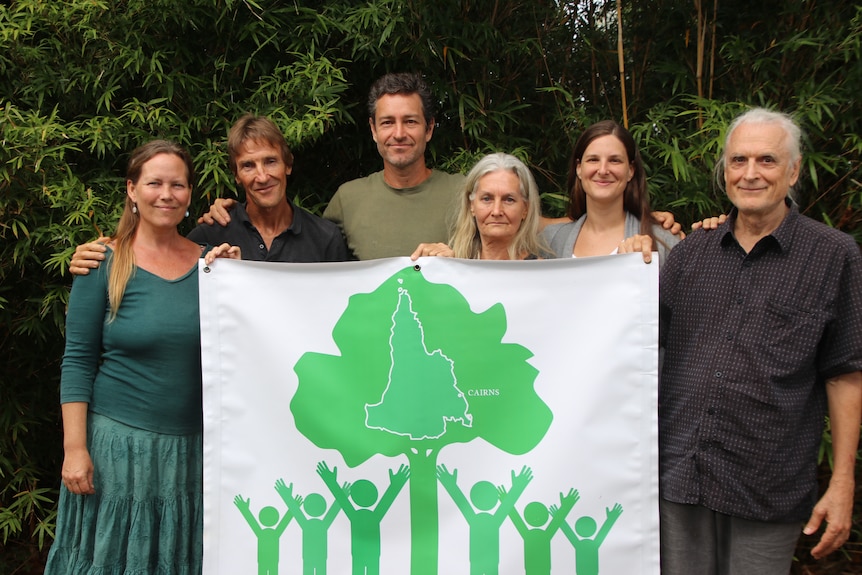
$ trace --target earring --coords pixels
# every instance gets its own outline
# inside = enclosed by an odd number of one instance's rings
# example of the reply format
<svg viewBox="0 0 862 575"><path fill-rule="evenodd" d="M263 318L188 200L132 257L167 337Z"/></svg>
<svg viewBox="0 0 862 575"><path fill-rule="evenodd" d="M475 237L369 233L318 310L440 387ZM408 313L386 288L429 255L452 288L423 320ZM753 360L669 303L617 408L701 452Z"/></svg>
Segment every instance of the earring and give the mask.
<svg viewBox="0 0 862 575"><path fill-rule="evenodd" d="M188 208L185 212L185 217L188 217L189 215L189 213Z"/></svg>
<svg viewBox="0 0 862 575"><path fill-rule="evenodd" d="M137 214L138 210L136 203L134 205L133 203L132 212L133 214Z"/></svg>

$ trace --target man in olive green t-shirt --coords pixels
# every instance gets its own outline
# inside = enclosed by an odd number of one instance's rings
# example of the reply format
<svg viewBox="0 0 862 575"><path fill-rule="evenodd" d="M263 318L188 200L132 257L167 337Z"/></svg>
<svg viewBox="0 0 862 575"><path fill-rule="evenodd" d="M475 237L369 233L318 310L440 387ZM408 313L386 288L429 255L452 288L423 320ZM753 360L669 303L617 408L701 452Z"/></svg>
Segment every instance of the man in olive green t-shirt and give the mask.
<svg viewBox="0 0 862 575"><path fill-rule="evenodd" d="M418 74L386 74L371 86L368 102L369 126L384 164L383 170L343 184L334 195L322 216L340 225L349 249L360 260L410 255L420 243L447 242L451 217L456 205L455 199L465 183L462 174L449 174L428 168L425 162L425 149L433 134L434 126L433 100L429 88Z"/></svg>

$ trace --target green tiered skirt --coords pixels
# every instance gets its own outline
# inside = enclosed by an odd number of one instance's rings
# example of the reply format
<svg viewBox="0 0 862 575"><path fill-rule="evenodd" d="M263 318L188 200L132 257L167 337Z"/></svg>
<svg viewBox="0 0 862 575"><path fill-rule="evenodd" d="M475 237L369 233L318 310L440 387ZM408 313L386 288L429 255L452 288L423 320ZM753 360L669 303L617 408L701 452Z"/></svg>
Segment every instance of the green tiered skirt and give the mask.
<svg viewBox="0 0 862 575"><path fill-rule="evenodd" d="M202 434L168 435L131 427L92 412L88 416L88 445L94 468L94 495L74 495L62 485L61 490L55 540L48 557L45 575L199 575L202 567Z"/></svg>

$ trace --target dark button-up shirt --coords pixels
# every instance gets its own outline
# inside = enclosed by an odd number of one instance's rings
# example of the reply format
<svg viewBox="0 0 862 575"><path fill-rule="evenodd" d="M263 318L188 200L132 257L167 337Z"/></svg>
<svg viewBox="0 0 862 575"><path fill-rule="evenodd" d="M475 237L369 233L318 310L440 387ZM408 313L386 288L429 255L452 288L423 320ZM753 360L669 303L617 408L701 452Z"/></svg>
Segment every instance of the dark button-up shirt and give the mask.
<svg viewBox="0 0 862 575"><path fill-rule="evenodd" d="M291 226L274 238L268 250L258 231L250 221L244 204L237 204L231 212L231 220L227 226L200 224L186 236L197 243L217 246L225 242L241 248L242 259L256 261L285 262L305 262L346 261L348 257L342 234L338 226L291 204L293 211L293 220Z"/></svg>
<svg viewBox="0 0 862 575"><path fill-rule="evenodd" d="M661 338L665 351L659 397L661 497L673 502L702 505L721 513L761 521L794 521L807 519L816 497L816 461L826 410L825 379L862 369L862 255L851 237L801 215L794 205L778 228L745 253L732 234L736 212L716 231L696 232L674 248L662 270L660 284Z"/></svg>

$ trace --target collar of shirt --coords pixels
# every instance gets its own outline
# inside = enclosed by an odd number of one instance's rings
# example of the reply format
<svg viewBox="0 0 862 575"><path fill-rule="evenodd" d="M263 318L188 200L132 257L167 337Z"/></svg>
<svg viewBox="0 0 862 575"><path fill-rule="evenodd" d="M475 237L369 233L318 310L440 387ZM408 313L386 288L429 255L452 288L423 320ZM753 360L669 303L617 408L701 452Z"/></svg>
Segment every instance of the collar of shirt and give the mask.
<svg viewBox="0 0 862 575"><path fill-rule="evenodd" d="M774 249L779 252L783 252L789 249L791 240L799 214L797 205L789 197L784 200L790 209L781 224L770 234L760 239L751 251L751 255L757 255L769 249ZM733 233L735 221L738 215L738 209L733 207L724 223L715 230L722 234L721 245L725 248L732 245L739 246Z"/></svg>
<svg viewBox="0 0 862 575"><path fill-rule="evenodd" d="M291 225L280 233L279 235L289 232L296 235L300 234L302 229L302 219L304 216L304 212L293 204L289 198L285 199L290 206L293 214L293 219ZM236 205L234 209L233 217L237 219L243 226L256 229L249 217L246 209L247 201Z"/></svg>

